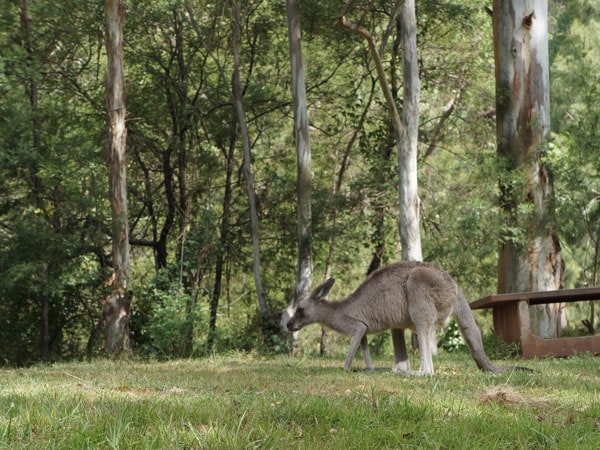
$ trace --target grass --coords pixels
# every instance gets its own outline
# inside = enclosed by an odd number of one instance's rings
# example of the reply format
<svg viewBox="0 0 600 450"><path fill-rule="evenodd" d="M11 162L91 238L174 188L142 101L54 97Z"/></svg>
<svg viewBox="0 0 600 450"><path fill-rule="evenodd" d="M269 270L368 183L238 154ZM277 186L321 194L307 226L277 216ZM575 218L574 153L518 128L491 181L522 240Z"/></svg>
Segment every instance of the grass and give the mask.
<svg viewBox="0 0 600 450"><path fill-rule="evenodd" d="M435 360L436 376L423 378L401 377L391 373L392 360L388 356L374 361L381 369L371 374L362 370L362 360L355 361L356 372L343 372L343 358L279 357L239 354L201 359L166 362L112 361L60 364L44 367L0 370L0 448L55 449L184 449L199 448L222 449L260 448L289 449L380 449L384 448L513 449L597 449L600 442L600 359L591 355L520 362L536 370L533 374L523 372L495 375L478 371L468 355L442 353Z"/></svg>

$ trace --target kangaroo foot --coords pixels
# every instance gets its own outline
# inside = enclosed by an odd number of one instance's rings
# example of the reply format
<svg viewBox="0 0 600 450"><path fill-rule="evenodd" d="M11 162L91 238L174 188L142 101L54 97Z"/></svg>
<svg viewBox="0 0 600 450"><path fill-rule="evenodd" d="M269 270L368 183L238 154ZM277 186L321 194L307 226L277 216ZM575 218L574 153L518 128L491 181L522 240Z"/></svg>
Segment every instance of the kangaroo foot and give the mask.
<svg viewBox="0 0 600 450"><path fill-rule="evenodd" d="M410 371L410 363L407 359L406 361L402 361L395 364L392 368L393 373L402 374Z"/></svg>

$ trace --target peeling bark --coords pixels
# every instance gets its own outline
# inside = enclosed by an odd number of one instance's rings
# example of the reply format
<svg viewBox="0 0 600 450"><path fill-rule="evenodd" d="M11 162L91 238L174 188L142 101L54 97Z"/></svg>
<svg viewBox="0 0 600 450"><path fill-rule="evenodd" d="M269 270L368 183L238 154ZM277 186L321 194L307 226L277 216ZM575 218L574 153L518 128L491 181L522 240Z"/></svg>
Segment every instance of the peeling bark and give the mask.
<svg viewBox="0 0 600 450"><path fill-rule="evenodd" d="M106 155L109 172L109 190L112 218L112 241L114 274L110 283L115 289L103 303L104 309L106 348L111 353L118 353L124 350L129 350L129 313L131 296L123 294L127 289L130 270L128 220L126 177L126 115L123 58L123 28L125 9L122 0L104 0L106 26L106 44L108 57L106 91L108 130Z"/></svg>
<svg viewBox="0 0 600 450"><path fill-rule="evenodd" d="M131 304L132 292L125 292L121 289L116 289L102 301L103 310L104 336L106 344L106 350L111 354L117 355L130 348L129 327L129 315Z"/></svg>
<svg viewBox="0 0 600 450"><path fill-rule="evenodd" d="M533 0L525 2L518 0L495 0L493 14L496 73L497 144L497 152L500 159L505 162L507 171L518 176L509 176L510 182L502 184L500 202L508 218L507 228L526 226L526 243L519 242L510 235L504 236L500 245L499 256L498 292L544 291L562 288L563 267L559 242L553 222L553 192L552 177L541 159L550 133L549 68L547 28L547 0ZM542 337L555 337L559 328L558 317L560 305L556 304L530 308L533 332ZM529 205L532 212L525 219L519 211L519 205ZM522 180L520 184L514 184L515 179Z"/></svg>

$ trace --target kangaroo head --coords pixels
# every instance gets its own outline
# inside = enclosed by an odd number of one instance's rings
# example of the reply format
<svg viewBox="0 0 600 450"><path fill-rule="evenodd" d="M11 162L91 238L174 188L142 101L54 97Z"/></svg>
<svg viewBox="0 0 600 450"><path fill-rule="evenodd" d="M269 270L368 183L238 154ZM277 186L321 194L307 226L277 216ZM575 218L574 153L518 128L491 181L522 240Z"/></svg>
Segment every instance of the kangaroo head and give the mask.
<svg viewBox="0 0 600 450"><path fill-rule="evenodd" d="M318 312L318 304L326 298L335 280L331 278L321 284L311 292L311 294L301 300L296 306L295 312L287 324L288 331L297 331L301 329L305 326L320 321L320 318Z"/></svg>

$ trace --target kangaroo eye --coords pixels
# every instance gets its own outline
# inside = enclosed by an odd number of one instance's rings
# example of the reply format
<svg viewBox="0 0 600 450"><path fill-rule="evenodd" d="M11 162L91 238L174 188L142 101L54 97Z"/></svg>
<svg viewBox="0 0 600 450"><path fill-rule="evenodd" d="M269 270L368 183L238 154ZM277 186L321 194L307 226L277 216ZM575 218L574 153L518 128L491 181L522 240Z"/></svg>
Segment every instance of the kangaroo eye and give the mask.
<svg viewBox="0 0 600 450"><path fill-rule="evenodd" d="M304 309L302 308L298 308L296 311L296 315L303 315L304 311Z"/></svg>

